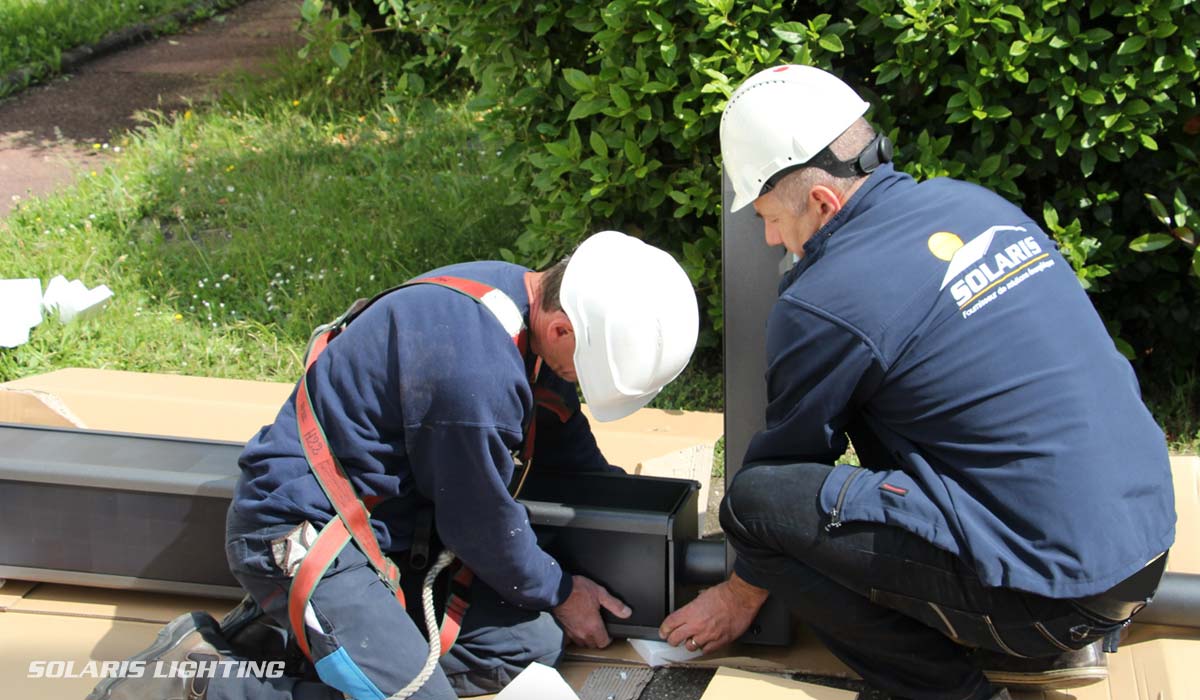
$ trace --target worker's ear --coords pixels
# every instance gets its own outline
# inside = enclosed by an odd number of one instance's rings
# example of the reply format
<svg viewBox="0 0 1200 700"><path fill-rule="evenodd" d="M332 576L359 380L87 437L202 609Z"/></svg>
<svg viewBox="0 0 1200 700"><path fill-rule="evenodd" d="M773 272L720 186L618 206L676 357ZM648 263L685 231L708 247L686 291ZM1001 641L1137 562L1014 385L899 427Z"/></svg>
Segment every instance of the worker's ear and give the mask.
<svg viewBox="0 0 1200 700"><path fill-rule="evenodd" d="M550 337L556 340L564 339L567 336L574 335L573 327L565 311L560 310L553 313L548 326Z"/></svg>
<svg viewBox="0 0 1200 700"><path fill-rule="evenodd" d="M840 195L832 189L823 185L816 185L811 188L808 195L809 199L808 206L816 207L820 215L822 225L828 222L844 206Z"/></svg>

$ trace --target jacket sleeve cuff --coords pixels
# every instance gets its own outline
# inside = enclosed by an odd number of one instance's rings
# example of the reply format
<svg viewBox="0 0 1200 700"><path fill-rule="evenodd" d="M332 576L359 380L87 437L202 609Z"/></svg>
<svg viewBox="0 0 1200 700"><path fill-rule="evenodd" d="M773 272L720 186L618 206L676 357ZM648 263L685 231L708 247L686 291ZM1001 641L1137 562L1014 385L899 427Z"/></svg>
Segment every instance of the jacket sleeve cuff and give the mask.
<svg viewBox="0 0 1200 700"><path fill-rule="evenodd" d="M556 607L566 601L569 597L573 590L573 576L564 570L556 592L553 601L550 606L551 608Z"/></svg>
<svg viewBox="0 0 1200 700"><path fill-rule="evenodd" d="M735 559L733 566L734 573L745 582L755 587L769 590L769 586L754 570L749 564L739 557Z"/></svg>

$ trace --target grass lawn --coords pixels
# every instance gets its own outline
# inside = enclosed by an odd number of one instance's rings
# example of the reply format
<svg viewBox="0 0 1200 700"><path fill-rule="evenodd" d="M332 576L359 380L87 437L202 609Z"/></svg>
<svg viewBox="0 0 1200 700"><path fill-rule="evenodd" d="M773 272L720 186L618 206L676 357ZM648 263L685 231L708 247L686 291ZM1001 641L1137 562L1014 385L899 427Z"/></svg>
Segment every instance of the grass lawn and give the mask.
<svg viewBox="0 0 1200 700"><path fill-rule="evenodd" d="M172 116L148 115L149 125L111 145L120 149L111 168L86 176L71 190L50 198L23 202L0 226L0 277L79 278L89 286L105 283L116 292L110 306L95 320L64 326L49 318L33 331L30 343L12 350L0 349L0 380L71 366L80 366L289 381L298 376L302 348L312 327L337 315L355 298L370 295L435 266L468 259L493 259L520 234L520 209L504 203L511 186L493 173L494 154L478 142L473 116L456 100L398 108L358 101L339 111L312 96L303 74L278 83L249 89L212 107Z"/></svg>
<svg viewBox="0 0 1200 700"><path fill-rule="evenodd" d="M191 4L196 0L0 0L0 78L19 68L30 67L39 77L58 70L61 54L77 46L93 43L112 31L169 13ZM0 85L0 95L7 88ZM7 86L11 90L22 86Z"/></svg>

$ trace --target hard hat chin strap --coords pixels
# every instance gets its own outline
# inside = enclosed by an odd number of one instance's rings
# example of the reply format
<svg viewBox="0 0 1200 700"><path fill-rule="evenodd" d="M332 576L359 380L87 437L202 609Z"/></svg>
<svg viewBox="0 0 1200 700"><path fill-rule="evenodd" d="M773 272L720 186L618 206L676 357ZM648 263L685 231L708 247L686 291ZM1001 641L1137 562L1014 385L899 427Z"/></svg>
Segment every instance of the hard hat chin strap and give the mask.
<svg viewBox="0 0 1200 700"><path fill-rule="evenodd" d="M847 161L839 160L827 146L806 162L782 169L769 178L760 191L759 196L766 194L776 187L781 180L789 174L803 168L814 167L822 170L837 178L850 178L868 175L874 171L881 165L893 161L893 143L886 135L878 134L854 159Z"/></svg>

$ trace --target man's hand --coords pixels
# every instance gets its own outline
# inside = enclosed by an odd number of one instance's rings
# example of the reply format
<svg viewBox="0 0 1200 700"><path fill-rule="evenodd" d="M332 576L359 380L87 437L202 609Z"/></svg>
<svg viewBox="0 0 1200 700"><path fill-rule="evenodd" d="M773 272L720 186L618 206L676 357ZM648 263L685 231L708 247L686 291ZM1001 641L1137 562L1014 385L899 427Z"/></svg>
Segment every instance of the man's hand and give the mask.
<svg viewBox="0 0 1200 700"><path fill-rule="evenodd" d="M577 575L573 577L573 590L567 599L552 610L553 614L562 626L570 640L577 645L590 648L603 648L609 645L611 641L600 614L600 608L604 608L617 617L624 619L632 615L632 610L622 602L611 595L605 588L585 577Z"/></svg>
<svg viewBox="0 0 1200 700"><path fill-rule="evenodd" d="M704 591L692 602L668 616L661 625L659 631L660 637L673 646L684 644L688 651L702 650L706 653L715 651L741 636L749 627L769 594L767 590L756 587L739 578L735 572L729 580Z"/></svg>

